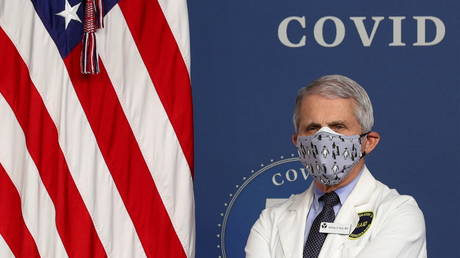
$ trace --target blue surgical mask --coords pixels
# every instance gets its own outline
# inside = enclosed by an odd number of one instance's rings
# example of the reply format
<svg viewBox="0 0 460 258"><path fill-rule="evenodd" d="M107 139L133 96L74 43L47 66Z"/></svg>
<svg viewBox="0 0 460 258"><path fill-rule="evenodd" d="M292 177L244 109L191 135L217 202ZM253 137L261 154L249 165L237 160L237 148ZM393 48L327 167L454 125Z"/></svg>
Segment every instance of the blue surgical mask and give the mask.
<svg viewBox="0 0 460 258"><path fill-rule="evenodd" d="M329 186L338 184L348 175L351 170L365 154L361 152L361 137L367 134L347 136L336 133L327 127L323 127L313 135L309 136L298 136L297 141L297 145L299 157L311 176L323 184Z"/></svg>

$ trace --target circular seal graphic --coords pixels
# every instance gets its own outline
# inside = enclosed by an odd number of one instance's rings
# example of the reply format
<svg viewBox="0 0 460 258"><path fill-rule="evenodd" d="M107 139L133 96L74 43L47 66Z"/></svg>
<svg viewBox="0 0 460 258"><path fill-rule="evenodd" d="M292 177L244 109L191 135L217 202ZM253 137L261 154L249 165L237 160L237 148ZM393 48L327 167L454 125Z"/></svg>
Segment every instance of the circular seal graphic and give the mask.
<svg viewBox="0 0 460 258"><path fill-rule="evenodd" d="M219 214L223 222L218 225L218 242L217 247L220 251L219 258L245 258L244 248L251 228L263 209L279 204L294 194L300 193L306 190L312 181L307 172L296 155L292 154L287 157L281 155L279 160L271 159L269 164L262 164L256 169L251 170L248 176L242 177L242 184L235 184L235 192L229 194L229 200L224 203L225 210Z"/></svg>

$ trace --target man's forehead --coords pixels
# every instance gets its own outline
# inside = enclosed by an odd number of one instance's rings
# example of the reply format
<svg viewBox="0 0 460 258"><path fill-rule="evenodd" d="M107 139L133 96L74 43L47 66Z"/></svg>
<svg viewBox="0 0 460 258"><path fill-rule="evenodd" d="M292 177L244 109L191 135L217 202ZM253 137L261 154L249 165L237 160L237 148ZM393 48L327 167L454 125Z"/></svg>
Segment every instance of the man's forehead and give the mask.
<svg viewBox="0 0 460 258"><path fill-rule="evenodd" d="M309 123L315 123L324 124L335 123L339 122L346 123L352 122L352 120L356 120L355 112L355 105L353 100L349 98L328 98L318 95L308 95L310 96L305 96L301 104L299 117L302 124Z"/></svg>
<svg viewBox="0 0 460 258"><path fill-rule="evenodd" d="M313 95L305 96L302 101L301 106L301 111L325 111L329 110L334 111L338 111L344 109L348 111L354 110L355 106L355 101L351 98L329 98L318 95Z"/></svg>
<svg viewBox="0 0 460 258"><path fill-rule="evenodd" d="M301 106L303 106L306 104L311 104L320 103L318 104L325 103L335 103L340 104L340 103L348 105L355 107L357 104L354 98L345 98L334 96L327 96L314 93L316 94L311 94L303 96L301 100Z"/></svg>

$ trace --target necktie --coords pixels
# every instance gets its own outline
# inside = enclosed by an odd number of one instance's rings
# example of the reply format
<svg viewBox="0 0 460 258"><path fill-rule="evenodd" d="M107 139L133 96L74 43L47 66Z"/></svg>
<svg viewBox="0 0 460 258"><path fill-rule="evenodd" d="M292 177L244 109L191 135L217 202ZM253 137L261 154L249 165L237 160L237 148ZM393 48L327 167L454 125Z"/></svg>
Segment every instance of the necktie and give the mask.
<svg viewBox="0 0 460 258"><path fill-rule="evenodd" d="M333 222L335 218L335 214L333 208L333 206L339 203L339 199L338 195L334 192L329 192L320 197L318 200L324 202L324 206L321 212L317 216L314 220L304 247L303 258L317 258L319 254L323 244L327 236L327 233L320 233L319 230L321 222Z"/></svg>

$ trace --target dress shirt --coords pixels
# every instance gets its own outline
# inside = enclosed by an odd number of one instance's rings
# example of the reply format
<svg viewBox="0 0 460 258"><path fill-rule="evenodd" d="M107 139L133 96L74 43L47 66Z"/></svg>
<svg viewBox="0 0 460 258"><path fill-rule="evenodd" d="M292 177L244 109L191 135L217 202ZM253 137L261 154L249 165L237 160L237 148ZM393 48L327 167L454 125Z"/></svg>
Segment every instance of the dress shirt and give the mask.
<svg viewBox="0 0 460 258"><path fill-rule="evenodd" d="M313 188L314 192L314 198L312 204L308 213L306 223L304 237L304 242L307 240L311 227L316 216L320 213L323 208L324 204L323 202L319 202L319 198L325 193L320 190L314 184ZM349 195L352 191L357 183L364 169L364 167L355 178L348 184L340 188L335 190L336 194L339 196L340 202L336 205L333 208L336 216Z"/></svg>

